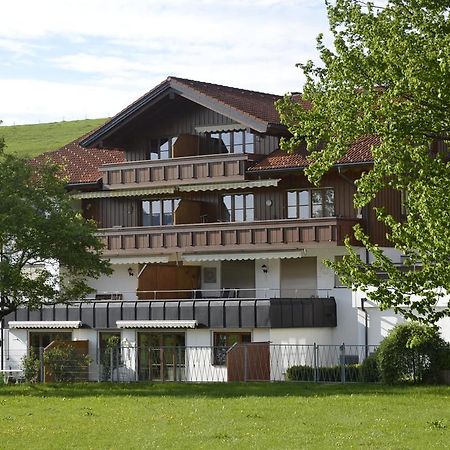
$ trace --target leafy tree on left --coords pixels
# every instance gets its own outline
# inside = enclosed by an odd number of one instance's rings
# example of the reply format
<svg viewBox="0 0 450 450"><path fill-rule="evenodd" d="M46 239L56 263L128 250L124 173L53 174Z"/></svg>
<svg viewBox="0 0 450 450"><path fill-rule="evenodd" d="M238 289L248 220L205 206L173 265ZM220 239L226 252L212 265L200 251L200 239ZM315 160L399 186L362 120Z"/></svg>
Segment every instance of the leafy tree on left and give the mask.
<svg viewBox="0 0 450 450"><path fill-rule="evenodd" d="M4 152L4 141L0 137L0 319L20 306L26 306L32 309L47 303L65 303L81 299L91 290L85 281L87 277L97 278L103 274L110 274L111 270L109 262L101 258L102 244L95 234L96 229L95 224L83 218L80 213L73 209L71 199L65 188L65 182L59 175L60 167L47 163L35 167L25 159ZM55 267L60 267L59 273L55 273Z"/></svg>

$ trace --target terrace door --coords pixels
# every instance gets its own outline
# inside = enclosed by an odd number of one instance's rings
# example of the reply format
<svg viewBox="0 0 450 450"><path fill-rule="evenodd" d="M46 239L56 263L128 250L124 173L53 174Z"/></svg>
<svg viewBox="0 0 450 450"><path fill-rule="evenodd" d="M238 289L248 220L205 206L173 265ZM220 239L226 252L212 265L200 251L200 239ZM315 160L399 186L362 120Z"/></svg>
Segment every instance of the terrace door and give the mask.
<svg viewBox="0 0 450 450"><path fill-rule="evenodd" d="M169 264L155 264L147 266L140 276L138 282L139 299L143 300L162 299L172 299L193 298L193 292L200 288L200 267L196 266L180 266Z"/></svg>
<svg viewBox="0 0 450 450"><path fill-rule="evenodd" d="M182 381L185 377L185 333L170 333L138 332L138 345L139 349L138 358L139 381Z"/></svg>

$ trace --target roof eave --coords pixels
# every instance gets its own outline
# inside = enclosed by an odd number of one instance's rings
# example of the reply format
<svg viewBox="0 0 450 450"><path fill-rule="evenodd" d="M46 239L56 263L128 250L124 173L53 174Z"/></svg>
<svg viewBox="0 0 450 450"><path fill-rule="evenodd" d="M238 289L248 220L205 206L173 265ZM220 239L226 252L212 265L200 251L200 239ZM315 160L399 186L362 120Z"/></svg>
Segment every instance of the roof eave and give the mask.
<svg viewBox="0 0 450 450"><path fill-rule="evenodd" d="M145 107L153 102L163 94L167 92L170 88L170 81L166 80L165 81L153 89L119 113L96 131L86 138L80 141L80 145L86 147L90 146L111 134L117 126L121 126L132 118Z"/></svg>

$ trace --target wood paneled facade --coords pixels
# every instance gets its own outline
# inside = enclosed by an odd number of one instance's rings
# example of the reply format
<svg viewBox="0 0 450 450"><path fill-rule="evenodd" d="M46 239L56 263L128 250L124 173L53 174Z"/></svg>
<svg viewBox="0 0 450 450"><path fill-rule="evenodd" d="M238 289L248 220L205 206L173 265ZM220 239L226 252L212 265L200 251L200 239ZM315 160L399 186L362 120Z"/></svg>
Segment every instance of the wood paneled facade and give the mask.
<svg viewBox="0 0 450 450"><path fill-rule="evenodd" d="M301 168L272 171L252 172L247 170L249 166L277 148L280 136L258 133L224 115L177 95L167 95L132 119L113 130L102 142L103 146L124 148L128 162L101 166L104 190L121 190L147 188L170 188L171 194L151 194L136 196L127 195L108 198L83 199L82 208L85 216L96 221L106 245L107 254L136 253L207 250L222 251L259 248L276 250L286 247L325 244L342 245L346 234L352 234L351 226L358 222L370 233L374 242L383 245L388 245L385 227L377 221L373 210L357 211L353 206L354 184L352 180L365 168L351 169L345 175L336 169L323 177L320 187L333 189L334 195L333 217L298 219L288 218L288 192L315 189L308 181ZM226 132L244 129L255 137L251 153L225 153L211 154L201 144L205 132ZM144 227L143 212L143 201L179 199L171 225ZM233 194L253 194L253 209L250 222L229 222L224 203L224 196ZM151 141L164 138L178 137L170 159L149 160ZM383 205L394 217L399 217L401 209L400 194L388 189L378 195L373 205ZM276 183L270 187L245 187L245 182L260 181L266 178ZM195 187L185 191L182 186ZM233 187L225 183L237 183Z"/></svg>

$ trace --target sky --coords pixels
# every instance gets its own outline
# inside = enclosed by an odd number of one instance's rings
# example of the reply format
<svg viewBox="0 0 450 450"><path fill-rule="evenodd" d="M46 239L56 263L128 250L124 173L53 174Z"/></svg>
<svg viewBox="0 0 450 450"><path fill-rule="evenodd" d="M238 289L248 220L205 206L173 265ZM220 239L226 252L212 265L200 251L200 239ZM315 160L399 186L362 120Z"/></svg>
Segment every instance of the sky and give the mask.
<svg viewBox="0 0 450 450"><path fill-rule="evenodd" d="M2 3L0 33L0 120L6 125L49 122L90 118L111 117L137 98L170 76L176 76L276 94L301 91L304 80L300 69L294 66L309 59L317 61L316 36L328 30L324 0L163 0L16 0Z"/></svg>

